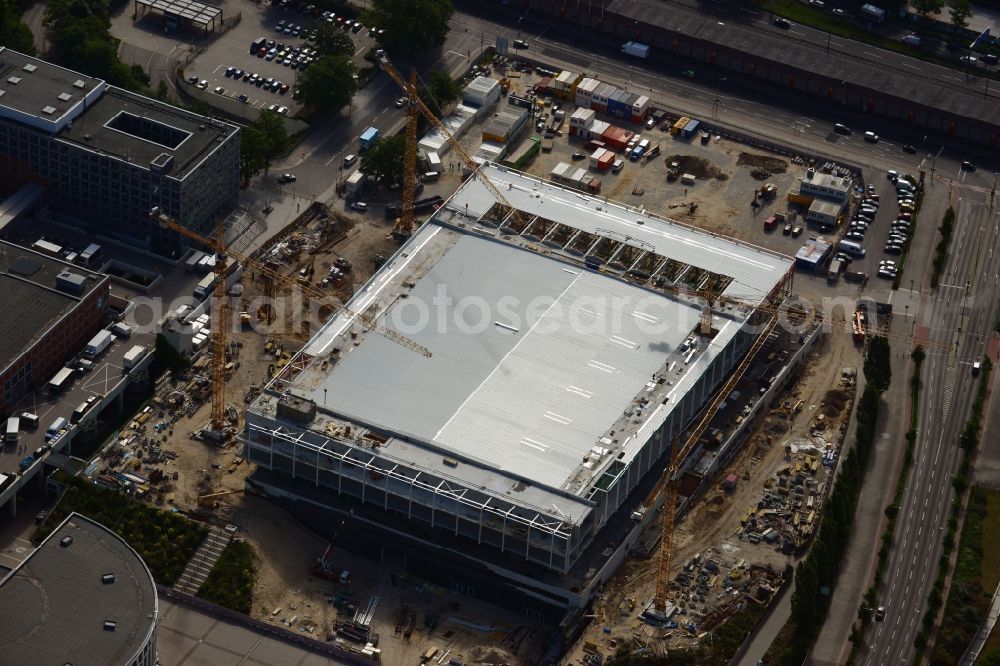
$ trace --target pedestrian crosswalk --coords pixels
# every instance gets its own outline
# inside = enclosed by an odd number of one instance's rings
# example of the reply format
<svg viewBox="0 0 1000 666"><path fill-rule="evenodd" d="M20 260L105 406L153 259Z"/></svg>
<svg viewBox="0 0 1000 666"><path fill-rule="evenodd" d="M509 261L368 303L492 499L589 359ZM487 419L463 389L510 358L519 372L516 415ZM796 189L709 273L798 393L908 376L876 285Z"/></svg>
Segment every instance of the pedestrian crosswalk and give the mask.
<svg viewBox="0 0 1000 666"><path fill-rule="evenodd" d="M946 369L943 390L943 419L947 421L949 414L957 376L957 365L952 365Z"/></svg>

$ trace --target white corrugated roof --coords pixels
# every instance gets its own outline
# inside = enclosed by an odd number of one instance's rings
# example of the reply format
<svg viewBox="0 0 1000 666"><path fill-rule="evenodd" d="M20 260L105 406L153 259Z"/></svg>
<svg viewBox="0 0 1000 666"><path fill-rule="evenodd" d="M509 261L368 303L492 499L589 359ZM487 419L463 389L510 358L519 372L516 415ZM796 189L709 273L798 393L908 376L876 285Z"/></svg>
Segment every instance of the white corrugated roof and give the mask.
<svg viewBox="0 0 1000 666"><path fill-rule="evenodd" d="M601 436L631 404L637 393L699 322L700 308L534 252L477 236L465 235L436 262L405 298L390 309L383 321L429 349L434 355L428 360L378 335L368 335L360 346L347 354L307 396L345 417L411 436L549 488L562 489ZM444 297L451 303L440 310L434 308L428 324L410 329L421 303L429 304Z"/></svg>
<svg viewBox="0 0 1000 666"><path fill-rule="evenodd" d="M733 281L725 291L725 295L748 300L760 300L769 293L791 267L792 258L729 238L649 215L641 209L608 202L495 165L490 165L483 170L511 204L523 211L590 233L600 234L603 229L625 235L655 248L655 253L717 274L732 277ZM465 210L466 204L470 215L483 215L495 201L487 189L475 180L471 180L452 198L451 205L455 210Z"/></svg>

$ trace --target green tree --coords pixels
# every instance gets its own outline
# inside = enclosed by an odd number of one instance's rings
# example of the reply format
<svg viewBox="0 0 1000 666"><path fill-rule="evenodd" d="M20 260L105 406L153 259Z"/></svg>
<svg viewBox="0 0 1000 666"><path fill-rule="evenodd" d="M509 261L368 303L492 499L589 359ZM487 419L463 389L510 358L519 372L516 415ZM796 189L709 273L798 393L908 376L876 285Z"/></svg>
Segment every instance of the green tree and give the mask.
<svg viewBox="0 0 1000 666"><path fill-rule="evenodd" d="M391 53L407 57L411 57L423 52L437 48L443 45L449 30L450 20L454 12L451 0L373 0L373 6L369 13L372 23L385 30L385 34L381 37L383 46Z"/></svg>
<svg viewBox="0 0 1000 666"><path fill-rule="evenodd" d="M20 20L21 9L16 5L12 5L10 0L0 0L0 43L11 49L33 56L36 52L32 31Z"/></svg>
<svg viewBox="0 0 1000 666"><path fill-rule="evenodd" d="M972 13L970 0L949 0L950 21L953 26L957 28L965 28Z"/></svg>
<svg viewBox="0 0 1000 666"><path fill-rule="evenodd" d="M264 151L266 158L266 168L270 167L270 161L286 152L289 146L289 138L282 116L273 111L263 110L251 126L262 135L264 144Z"/></svg>
<svg viewBox="0 0 1000 666"><path fill-rule="evenodd" d="M441 118L444 114L443 110L446 105L460 97L462 88L445 70L435 69L426 78L427 85L418 87L418 95L421 100L436 117Z"/></svg>
<svg viewBox="0 0 1000 666"><path fill-rule="evenodd" d="M249 186L250 181L264 170L268 164L267 151L267 141L263 133L251 126L247 126L240 131L240 171L243 179L244 187Z"/></svg>
<svg viewBox="0 0 1000 666"><path fill-rule="evenodd" d="M401 134L393 137L379 139L363 155L359 169L363 173L374 177L381 182L389 184L402 182L403 176L403 167L405 147L405 136Z"/></svg>
<svg viewBox="0 0 1000 666"><path fill-rule="evenodd" d="M340 24L328 23L323 22L317 30L317 36L314 42L317 50L321 56L338 56L353 57L355 50L355 46L352 40L348 34L338 27L336 27Z"/></svg>
<svg viewBox="0 0 1000 666"><path fill-rule="evenodd" d="M940 11L944 5L944 0L911 0L911 5L918 14L919 15L925 18Z"/></svg>
<svg viewBox="0 0 1000 666"><path fill-rule="evenodd" d="M313 63L300 79L294 98L306 106L325 113L334 113L348 105L357 89L356 66L344 56L327 56Z"/></svg>
<svg viewBox="0 0 1000 666"><path fill-rule="evenodd" d="M92 76L103 79L114 85L135 91L144 90L143 82L130 67L123 64L118 57L118 40L109 35L110 23L107 5L91 0L52 0L47 4L43 23L46 27L48 39L52 45L52 57L55 62Z"/></svg>

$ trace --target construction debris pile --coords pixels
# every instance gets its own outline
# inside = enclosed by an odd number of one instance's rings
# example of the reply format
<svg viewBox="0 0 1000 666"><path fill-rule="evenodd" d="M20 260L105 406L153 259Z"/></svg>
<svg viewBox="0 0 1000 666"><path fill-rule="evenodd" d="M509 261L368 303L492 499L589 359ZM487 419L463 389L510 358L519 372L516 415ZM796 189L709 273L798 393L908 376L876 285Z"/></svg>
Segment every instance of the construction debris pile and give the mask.
<svg viewBox="0 0 1000 666"><path fill-rule="evenodd" d="M844 430L854 392L854 372L852 368L844 368L840 388L828 391L811 422L809 436L791 438L784 445L784 463L764 484L764 496L754 505L748 507L741 520L740 539L753 544L767 543L787 554L802 552L818 527L819 518L838 456ZM801 403L788 407L796 411L801 408Z"/></svg>

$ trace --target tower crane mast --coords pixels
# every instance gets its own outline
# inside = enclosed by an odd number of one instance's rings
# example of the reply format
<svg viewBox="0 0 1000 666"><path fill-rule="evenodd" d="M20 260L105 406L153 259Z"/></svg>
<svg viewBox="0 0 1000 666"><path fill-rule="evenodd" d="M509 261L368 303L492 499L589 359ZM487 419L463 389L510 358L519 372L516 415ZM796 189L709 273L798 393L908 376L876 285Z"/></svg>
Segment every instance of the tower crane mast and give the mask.
<svg viewBox="0 0 1000 666"><path fill-rule="evenodd" d="M304 284L262 263L234 250L228 249L228 257L265 276L278 283L295 288L301 289L304 294L316 301L331 307L334 312L339 312L389 340L425 357L430 357L431 353L427 348L379 322L370 315L353 311L312 284ZM149 214L158 224L217 251L226 251L222 239L221 228L217 233L218 239L208 238L186 228L155 207ZM224 390L224 375L225 357L223 352L218 368L213 367L213 376L218 369ZM213 323L213 334L225 324L221 320ZM215 294L220 298L224 299L225 294L224 287ZM213 384L213 401L216 387ZM217 356L212 363L219 361ZM224 400L221 407L224 411Z"/></svg>
<svg viewBox="0 0 1000 666"><path fill-rule="evenodd" d="M380 67L406 94L409 100L410 109L415 109L427 119L444 137L460 157L464 164L490 193L497 202L508 209L512 217L519 222L526 223L520 211L511 204L496 186L489 179L482 170L480 166L465 149L461 143L418 97L415 83L407 83L399 73L385 57L378 62ZM414 123L414 159L415 157L415 133L416 129ZM410 212L412 221L412 202ZM408 115L408 123L411 116Z"/></svg>

